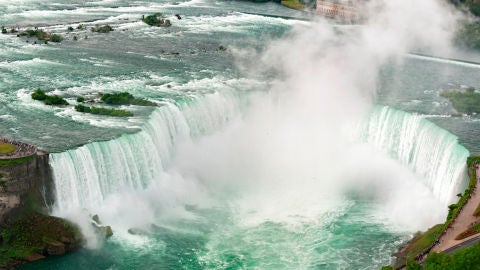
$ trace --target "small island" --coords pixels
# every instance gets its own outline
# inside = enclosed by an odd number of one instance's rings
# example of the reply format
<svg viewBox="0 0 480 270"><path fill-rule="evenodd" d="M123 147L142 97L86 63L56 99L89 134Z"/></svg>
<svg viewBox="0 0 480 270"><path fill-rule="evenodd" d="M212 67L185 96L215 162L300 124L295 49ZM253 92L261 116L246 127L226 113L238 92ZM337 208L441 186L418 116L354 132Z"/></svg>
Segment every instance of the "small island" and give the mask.
<svg viewBox="0 0 480 270"><path fill-rule="evenodd" d="M104 33L108 33L115 30L111 26L107 24L105 25L101 25L103 26L97 25L91 28L92 33L93 32ZM72 30L73 32L73 29Z"/></svg>
<svg viewBox="0 0 480 270"><path fill-rule="evenodd" d="M441 93L440 96L449 99L449 100L456 111L459 113L467 114L480 113L480 93L475 92L475 88L471 87L463 91L446 91Z"/></svg>
<svg viewBox="0 0 480 270"><path fill-rule="evenodd" d="M157 106L157 104L148 100L144 98L136 98L131 94L127 92L122 92L120 93L108 94L103 94L101 98L102 101L107 104L114 105L129 105L148 106Z"/></svg>
<svg viewBox="0 0 480 270"><path fill-rule="evenodd" d="M122 93L105 94L99 93L100 100L91 99L88 102L95 103L102 103L115 106L122 105L152 106L158 106L158 104L143 98L137 98L127 92L120 92ZM123 109L107 108L95 106L88 106L81 104L87 102L85 97L79 95L76 99L78 104L73 107L78 112L118 117L129 117L135 115L131 112ZM38 88L31 95L32 99L42 101L47 105L69 105L68 101L57 95L47 95L42 89Z"/></svg>
<svg viewBox="0 0 480 270"><path fill-rule="evenodd" d="M104 115L118 117L128 117L133 116L133 113L125 110L119 109L112 109L100 107L92 106L87 106L79 104L74 107L76 111L84 113L87 113L99 115Z"/></svg>
<svg viewBox="0 0 480 270"><path fill-rule="evenodd" d="M24 36L29 37L35 37L40 41L44 41L46 44L49 41L57 43L61 42L64 38L60 35L56 34L52 34L41 29L36 28L34 29L28 29L19 33L17 36L20 37Z"/></svg>
<svg viewBox="0 0 480 270"><path fill-rule="evenodd" d="M36 91L31 94L32 99L42 101L47 105L69 105L69 103L63 98L57 95L47 95L42 89L38 88Z"/></svg>
<svg viewBox="0 0 480 270"><path fill-rule="evenodd" d="M172 25L170 20L164 18L166 17L161 14L162 13L154 13L156 14L145 16L143 14L142 19L142 21L147 24L151 26L162 27L169 27Z"/></svg>

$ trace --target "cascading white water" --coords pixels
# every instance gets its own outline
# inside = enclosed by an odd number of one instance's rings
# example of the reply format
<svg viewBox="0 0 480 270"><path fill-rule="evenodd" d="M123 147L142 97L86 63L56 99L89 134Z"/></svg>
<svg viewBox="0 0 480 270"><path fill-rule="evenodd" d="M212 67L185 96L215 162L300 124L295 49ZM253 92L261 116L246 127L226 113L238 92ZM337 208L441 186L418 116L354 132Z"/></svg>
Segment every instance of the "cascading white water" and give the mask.
<svg viewBox="0 0 480 270"><path fill-rule="evenodd" d="M466 160L469 155L469 151L458 143L458 138L449 132L437 126L420 115L411 114L384 106L376 106L367 121L360 128L360 138L391 156L394 159L409 167L424 180L435 196L446 204L451 203L455 196L466 184Z"/></svg>
<svg viewBox="0 0 480 270"><path fill-rule="evenodd" d="M55 181L56 205L58 210L62 210L99 205L109 194L113 194L125 188L141 189L147 186L164 171L165 166L172 156L174 147L178 141L186 140L204 133L218 129L238 114L239 99L230 93L213 93L200 97L193 97L192 100L176 104L168 103L153 112L148 122L141 131L135 134L127 134L113 140L101 142L95 142L61 153L52 154L50 160Z"/></svg>
<svg viewBox="0 0 480 270"><path fill-rule="evenodd" d="M163 173L171 158L177 142L187 140L213 130L217 130L238 113L238 98L215 93L178 105L168 104L155 111L141 132L124 136L110 141L91 143L78 148L61 153L51 155L51 164L54 173L56 193L56 204L59 210L66 210L74 208L100 205L108 195L119 192L124 188L143 189ZM409 168L427 182L425 183L437 198L447 204L451 202L455 195L465 183L465 161L469 153L458 141L457 137L420 116L407 113L387 107L376 106L365 123L361 124L357 138L374 146Z"/></svg>

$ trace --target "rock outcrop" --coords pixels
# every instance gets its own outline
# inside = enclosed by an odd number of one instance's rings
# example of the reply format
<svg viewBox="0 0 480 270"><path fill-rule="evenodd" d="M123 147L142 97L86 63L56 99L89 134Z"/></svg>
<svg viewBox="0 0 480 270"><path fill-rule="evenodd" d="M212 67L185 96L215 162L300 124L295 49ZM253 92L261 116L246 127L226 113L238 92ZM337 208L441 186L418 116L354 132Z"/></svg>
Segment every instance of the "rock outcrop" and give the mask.
<svg viewBox="0 0 480 270"><path fill-rule="evenodd" d="M0 162L0 269L12 267L21 263L35 261L50 256L63 255L79 247L82 240L81 235L75 225L63 219L47 215L49 209L53 204L53 184L48 153L38 152L36 155Z"/></svg>

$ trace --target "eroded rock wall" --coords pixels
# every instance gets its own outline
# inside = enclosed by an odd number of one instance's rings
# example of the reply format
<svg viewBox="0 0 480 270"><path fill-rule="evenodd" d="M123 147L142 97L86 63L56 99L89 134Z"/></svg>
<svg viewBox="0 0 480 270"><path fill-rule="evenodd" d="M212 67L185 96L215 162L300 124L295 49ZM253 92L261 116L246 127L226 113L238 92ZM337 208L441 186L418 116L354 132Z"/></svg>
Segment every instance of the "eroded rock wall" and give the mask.
<svg viewBox="0 0 480 270"><path fill-rule="evenodd" d="M40 211L45 211L53 203L52 188L52 176L50 167L48 163L49 158L48 153L39 152L38 154L30 159L19 164L4 166L0 166L0 225L4 223L10 216L14 216L18 209L22 207L33 207Z"/></svg>

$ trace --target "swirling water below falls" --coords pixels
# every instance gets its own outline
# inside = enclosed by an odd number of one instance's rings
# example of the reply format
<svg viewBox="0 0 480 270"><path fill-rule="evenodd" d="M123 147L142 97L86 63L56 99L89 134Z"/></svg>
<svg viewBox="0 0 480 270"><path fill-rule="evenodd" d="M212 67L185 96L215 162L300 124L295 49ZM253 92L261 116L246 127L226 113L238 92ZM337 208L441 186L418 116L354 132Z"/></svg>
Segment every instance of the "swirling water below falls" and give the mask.
<svg viewBox="0 0 480 270"><path fill-rule="evenodd" d="M450 118L451 107L438 95L440 91L461 85L478 86L474 80L478 67L432 62L427 59L407 58L402 67L386 67L382 72L380 102L390 106L377 106L355 132L350 151L332 167L332 174L314 175L320 179L288 178L278 182L274 173L256 174L264 177L251 179L241 163L229 175L220 165L226 162L208 154L209 142L222 141L224 133L248 105L248 92L269 89L265 82L237 77L231 55L218 49L220 45L261 49L267 40L280 36L294 25L306 22L240 13L255 8L258 12L284 16L302 16L278 5L223 1L51 1L47 4L34 0L14 4L0 0L1 24L25 26L25 18L34 25L45 26L68 37L62 44L34 45L10 35L0 35L0 110L0 133L29 142L56 153L51 155L57 198L55 213L81 222L90 247L69 255L25 265L23 269L344 269L374 269L391 262L390 255L418 229L424 229L445 218L446 206L465 183L464 164L468 152L457 140L476 153L474 131L480 122L473 118ZM63 95L74 105L76 95L94 96L99 92L126 91L161 103L159 108L132 107L136 117L121 119L79 114L70 107L52 108L31 100L28 93L38 87ZM99 214L101 221L113 227L114 236L106 242L99 241L88 228L88 215ZM170 16L174 25L168 30L149 27L137 21L141 15L160 11ZM105 36L88 31L66 32L67 26L76 26L81 22L88 26L107 23L117 30ZM197 157L194 164L178 163L186 153ZM196 177L197 167L208 163L211 171ZM184 15L181 21L172 16L177 13ZM218 168L203 160L218 162ZM290 159L301 163L301 156ZM73 42L73 35L81 38Z"/></svg>

